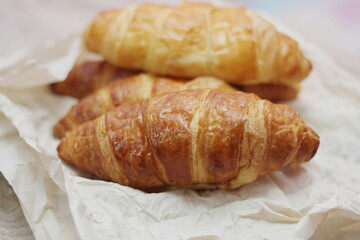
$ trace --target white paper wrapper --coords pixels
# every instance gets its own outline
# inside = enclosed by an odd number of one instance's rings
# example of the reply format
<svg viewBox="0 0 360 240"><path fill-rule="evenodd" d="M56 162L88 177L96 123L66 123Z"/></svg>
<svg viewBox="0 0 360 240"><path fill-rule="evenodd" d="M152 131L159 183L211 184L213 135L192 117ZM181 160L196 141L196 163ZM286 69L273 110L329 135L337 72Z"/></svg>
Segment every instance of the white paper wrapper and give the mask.
<svg viewBox="0 0 360 240"><path fill-rule="evenodd" d="M315 68L304 83L298 99L289 103L301 114L303 118L321 137L321 143L317 154L312 161L299 167L289 167L266 176L235 191L213 191L197 192L189 190L179 190L153 194L149 194L113 183L95 180L66 164L57 157L56 148L59 141L52 136L52 127L75 102L73 98L55 95L49 91L48 83L62 80L70 69L81 49L78 39L74 37L33 50L16 53L13 58L1 59L0 82L0 127L0 170L11 185L18 197L29 225L37 239L197 239L360 239L360 81L345 72L319 50L296 37Z"/></svg>

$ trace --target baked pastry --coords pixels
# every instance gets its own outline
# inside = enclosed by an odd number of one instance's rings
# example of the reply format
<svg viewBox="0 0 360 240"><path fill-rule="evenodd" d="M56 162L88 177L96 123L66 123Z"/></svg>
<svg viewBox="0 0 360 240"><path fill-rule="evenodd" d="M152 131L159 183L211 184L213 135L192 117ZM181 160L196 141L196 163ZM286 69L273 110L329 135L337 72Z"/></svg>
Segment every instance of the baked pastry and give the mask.
<svg viewBox="0 0 360 240"><path fill-rule="evenodd" d="M50 85L52 90L56 93L66 95L72 96L78 98L82 98L87 95L105 86L112 81L120 79L129 77L135 75L139 73L139 71L135 71L123 69L117 67L104 61L86 61L84 62L78 62L75 64L65 80L61 82L57 82Z"/></svg>
<svg viewBox="0 0 360 240"><path fill-rule="evenodd" d="M163 94L135 104L124 104L94 120L83 124L63 138L57 149L61 159L101 179L148 191L170 187L210 188L233 189L253 181L260 176L277 170L291 163L301 163L310 160L315 154L319 145L319 138L315 132L304 123L299 115L291 107L280 104L273 104L266 100L260 100L256 95L239 92L227 92L210 89L196 89Z"/></svg>
<svg viewBox="0 0 360 240"><path fill-rule="evenodd" d="M99 13L87 28L83 35L84 45L89 51L102 55L107 61L121 68L146 71L154 74L191 79L200 76L212 76L236 85L273 84L277 84L295 86L308 75L312 67L311 63L304 57L297 43L289 37L277 31L273 25L253 12L243 8L220 8L209 4L185 2L175 7L146 3L123 9L106 11Z"/></svg>
<svg viewBox="0 0 360 240"><path fill-rule="evenodd" d="M54 83L50 86L55 93L72 96L77 98L81 98L107 85L109 82L132 76L139 73L139 71L134 71L118 68L111 64L105 61L87 61L75 64L65 80L61 82ZM282 101L295 99L299 91L299 85L269 84L255 84L253 85L241 85L236 86L237 89L246 92L254 93L261 98L270 100L271 101Z"/></svg>
<svg viewBox="0 0 360 240"><path fill-rule="evenodd" d="M170 79L157 77L147 74L138 74L138 75L112 82L105 87L82 99L68 111L68 112L54 127L53 132L56 137L61 138L69 131L77 127L84 122L94 119L124 103L135 103L156 95L174 91L178 91L190 89L211 88L226 91L237 91L226 83L211 77L200 77L190 81L177 81Z"/></svg>
<svg viewBox="0 0 360 240"><path fill-rule="evenodd" d="M273 102L285 101L292 100L296 98L300 90L300 84L289 85L279 84L256 84L252 85L245 85L239 86L236 88L244 92L253 93L260 97L260 98L269 100Z"/></svg>

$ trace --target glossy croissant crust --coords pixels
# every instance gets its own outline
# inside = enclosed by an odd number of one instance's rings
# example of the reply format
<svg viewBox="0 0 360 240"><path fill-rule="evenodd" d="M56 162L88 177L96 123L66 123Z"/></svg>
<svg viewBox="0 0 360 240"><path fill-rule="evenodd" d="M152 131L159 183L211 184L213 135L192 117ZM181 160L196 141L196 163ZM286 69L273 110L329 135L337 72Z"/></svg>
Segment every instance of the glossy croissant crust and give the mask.
<svg viewBox="0 0 360 240"><path fill-rule="evenodd" d="M56 93L72 96L78 98L82 98L109 84L110 82L136 75L140 73L139 71L133 71L119 68L105 61L87 61L75 64L65 80L61 82L53 83L50 88ZM256 84L252 85L236 85L237 89L245 92L254 93L263 99L266 99L272 101L284 101L296 98L300 88L299 84L292 85L276 84Z"/></svg>
<svg viewBox="0 0 360 240"><path fill-rule="evenodd" d="M94 119L124 103L134 103L139 102L148 98L154 96L169 92L191 89L211 88L226 91L236 91L236 90L224 82L210 77L200 77L190 81L177 81L166 78L162 78L147 74L139 74L131 77L112 82L105 87L82 99L68 111L68 112L54 127L53 131L55 136L59 138L63 137L69 131L77 127L84 122Z"/></svg>
<svg viewBox="0 0 360 240"><path fill-rule="evenodd" d="M109 180L128 186L148 191L161 188L172 187L211 188L233 189L253 181L260 176L277 170L291 163L300 163L310 160L315 154L319 145L319 137L307 126L293 109L286 105L274 104L268 101L259 99L256 95L239 92L226 92L208 89L196 89L163 94L135 104L125 104L93 121L86 122L63 138L58 148L59 156L64 160L104 180Z"/></svg>
<svg viewBox="0 0 360 240"><path fill-rule="evenodd" d="M273 25L251 11L243 8L221 8L208 4L185 2L178 6L174 7L146 3L123 9L106 11L97 15L83 34L84 45L88 50L101 54L106 60L115 65L127 69L142 70L154 74L191 79L200 76L213 76L237 85L274 84L294 85L298 83L308 75L312 67L310 62L303 55L296 42L288 36L278 32Z"/></svg>

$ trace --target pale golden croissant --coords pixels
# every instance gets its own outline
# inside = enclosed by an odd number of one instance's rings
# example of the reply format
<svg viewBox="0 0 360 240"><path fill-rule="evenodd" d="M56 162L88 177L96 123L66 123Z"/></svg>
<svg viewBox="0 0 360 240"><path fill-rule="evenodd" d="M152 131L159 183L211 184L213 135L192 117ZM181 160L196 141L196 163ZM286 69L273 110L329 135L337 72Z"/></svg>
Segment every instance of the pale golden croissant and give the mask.
<svg viewBox="0 0 360 240"><path fill-rule="evenodd" d="M170 187L214 188L233 189L253 181L260 176L277 170L291 163L301 163L310 160L315 154L319 145L319 138L315 132L305 124L297 113L290 106L272 103L266 100L260 100L256 95L239 92L226 92L210 89L199 89L174 92L157 96L135 104L125 104L93 121L86 122L63 138L58 148L60 158L104 180L110 180L128 186L144 190L151 191L157 188Z"/></svg>
<svg viewBox="0 0 360 240"><path fill-rule="evenodd" d="M209 4L185 2L179 6L174 7L152 4L142 4L124 9L107 11L99 13L83 34L84 44L87 49L93 52L101 54L106 60L115 65L126 69L143 70L150 73L185 78L193 78L199 76L213 76L237 85L250 85L267 83L289 85L296 85L309 74L312 67L310 62L303 55L296 42L287 36L278 32L272 24L247 9L241 8L219 8Z"/></svg>
<svg viewBox="0 0 360 240"><path fill-rule="evenodd" d="M65 117L60 120L55 126L53 130L55 136L59 138L63 137L69 131L77 127L84 122L94 119L124 103L135 103L153 96L169 92L191 89L210 88L226 91L237 91L234 88L222 81L209 77L200 77L190 81L177 81L170 79L157 77L147 74L139 74L134 76L116 81L113 82L92 94L82 99L68 111Z"/></svg>
<svg viewBox="0 0 360 240"><path fill-rule="evenodd" d="M55 83L51 85L52 90L57 93L71 96L81 98L105 86L110 82L138 74L140 72L118 68L111 64L105 61L87 61L85 62L75 64L73 68L64 81ZM247 92L254 93L261 98L270 100L271 101L282 101L295 99L299 91L299 85L268 84L255 84L253 85L241 85L236 86L236 89Z"/></svg>

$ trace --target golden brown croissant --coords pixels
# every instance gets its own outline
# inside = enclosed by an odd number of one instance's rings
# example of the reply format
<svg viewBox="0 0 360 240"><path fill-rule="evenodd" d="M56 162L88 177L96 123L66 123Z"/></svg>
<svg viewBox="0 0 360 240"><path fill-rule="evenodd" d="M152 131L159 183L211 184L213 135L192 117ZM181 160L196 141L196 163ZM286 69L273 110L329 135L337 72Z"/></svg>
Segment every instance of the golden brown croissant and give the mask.
<svg viewBox="0 0 360 240"><path fill-rule="evenodd" d="M157 77L147 74L139 74L132 77L112 82L112 83L90 95L82 99L68 111L65 117L60 120L55 126L53 130L55 136L59 138L63 137L69 131L77 127L84 122L94 119L124 103L135 103L156 95L169 92L191 89L210 88L226 91L237 91L234 88L222 81L209 77L200 77L190 81L177 81L170 79Z"/></svg>
<svg viewBox="0 0 360 240"><path fill-rule="evenodd" d="M307 126L293 109L285 105L272 103L266 100L260 100L256 95L239 92L226 92L210 89L199 89L174 92L157 96L135 104L125 104L93 121L86 122L63 138L58 148L60 158L87 172L94 174L101 179L113 181L128 186L149 191L159 187L184 186L196 188L213 188L232 189L253 181L258 177L277 170L291 163L301 163L310 160L316 153L319 143L319 138L313 130Z"/></svg>
<svg viewBox="0 0 360 240"><path fill-rule="evenodd" d="M200 76L213 76L237 85L248 85L265 83L291 85L297 84L308 75L312 67L310 62L303 55L296 42L289 37L277 31L273 25L249 10L242 8L219 8L209 4L185 2L179 6L174 7L152 4L142 4L124 9L107 11L99 13L83 34L84 44L87 49L93 52L101 54L106 60L115 65L126 69L143 70L150 73L185 78L192 78Z"/></svg>
<svg viewBox="0 0 360 240"><path fill-rule="evenodd" d="M52 90L57 93L71 96L81 98L105 86L110 82L131 76L139 73L140 72L118 68L111 64L105 61L88 61L75 64L73 68L64 81L55 83L51 85ZM282 101L295 99L299 91L299 85L263 84L255 84L253 85L241 85L236 86L236 89L247 92L254 93L261 98L270 100L271 101Z"/></svg>
<svg viewBox="0 0 360 240"><path fill-rule="evenodd" d="M109 83L117 79L125 78L131 76L135 75L139 73L139 71L134 71L122 69L115 66L104 61L87 61L76 63L64 81L51 84L51 89L56 93L72 96L77 98L81 98L105 86Z"/></svg>

